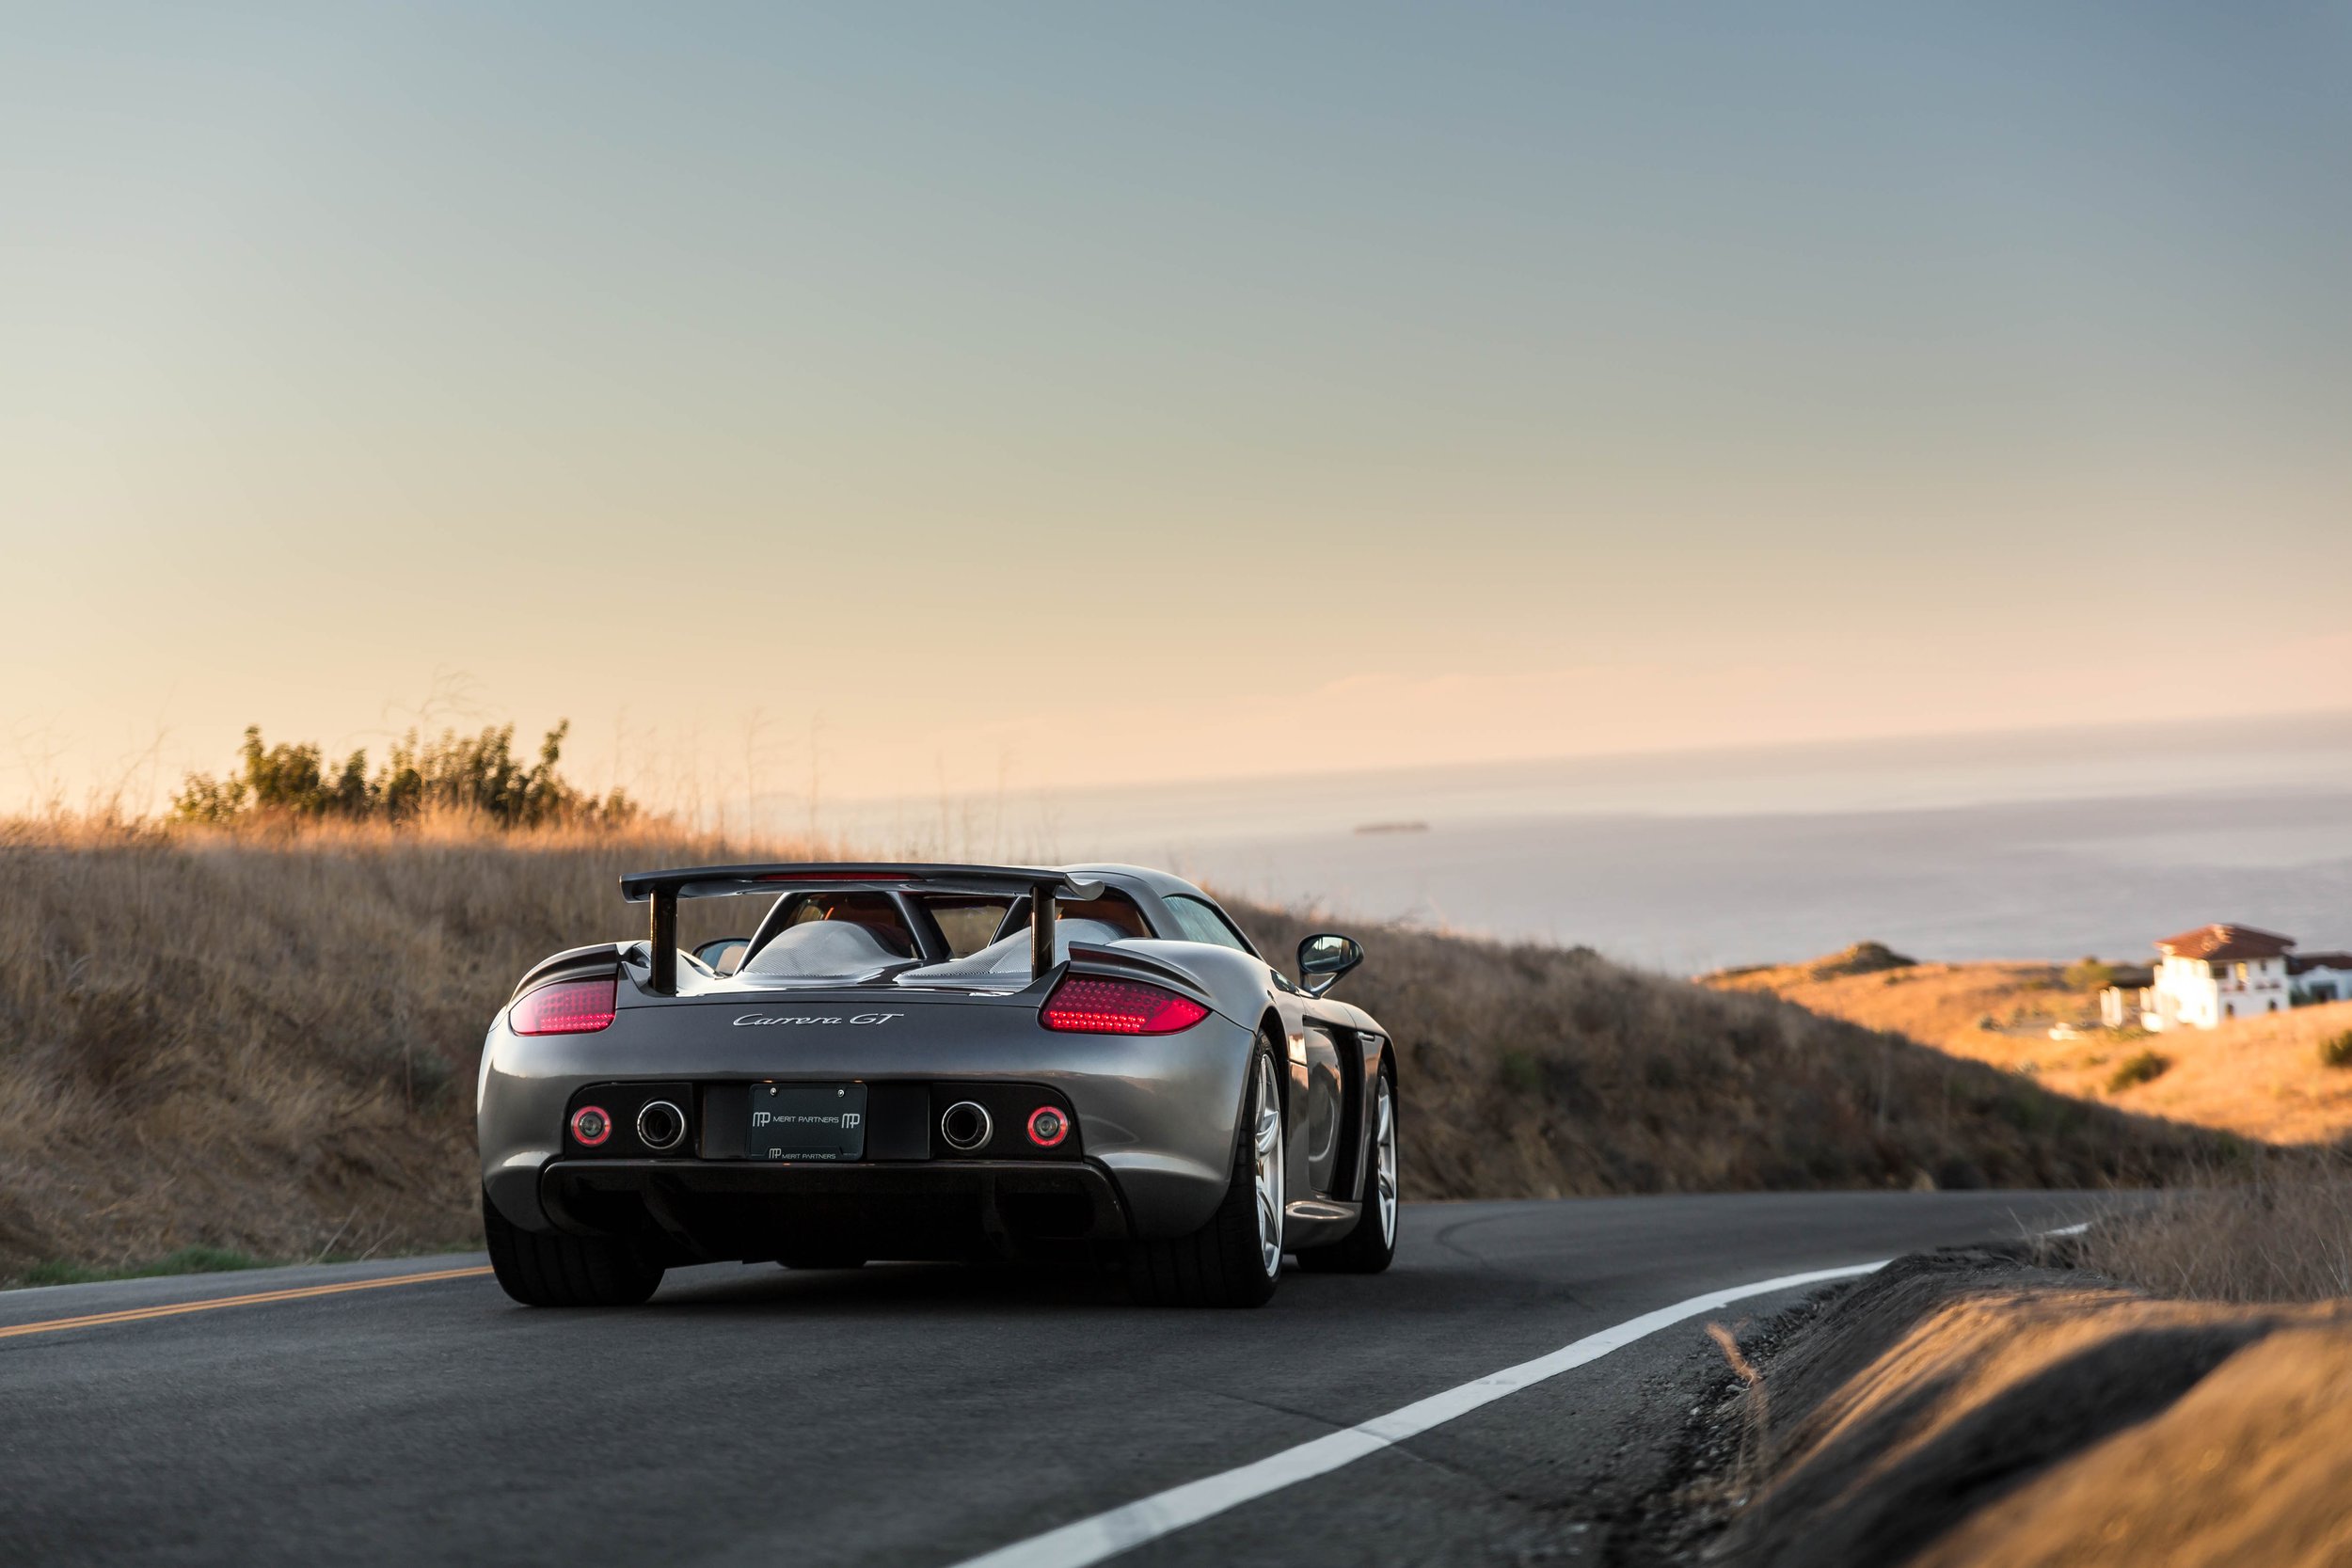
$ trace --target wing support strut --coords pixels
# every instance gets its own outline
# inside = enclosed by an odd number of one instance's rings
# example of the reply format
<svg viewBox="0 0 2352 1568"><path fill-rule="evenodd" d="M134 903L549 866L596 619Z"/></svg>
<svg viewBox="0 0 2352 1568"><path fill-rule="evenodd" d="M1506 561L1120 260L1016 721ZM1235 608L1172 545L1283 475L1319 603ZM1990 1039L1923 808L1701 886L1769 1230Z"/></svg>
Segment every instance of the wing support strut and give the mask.
<svg viewBox="0 0 2352 1568"><path fill-rule="evenodd" d="M654 994L674 995L677 989L677 888L664 886L652 889L650 899L650 973L647 988Z"/></svg>

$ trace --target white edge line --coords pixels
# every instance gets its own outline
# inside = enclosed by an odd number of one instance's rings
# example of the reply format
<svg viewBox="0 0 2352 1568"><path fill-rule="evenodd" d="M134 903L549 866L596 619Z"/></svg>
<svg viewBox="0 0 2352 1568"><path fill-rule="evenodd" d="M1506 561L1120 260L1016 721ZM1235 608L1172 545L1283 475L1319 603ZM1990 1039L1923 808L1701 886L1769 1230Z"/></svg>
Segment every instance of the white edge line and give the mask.
<svg viewBox="0 0 2352 1568"><path fill-rule="evenodd" d="M1257 1498L1336 1469L1693 1317L1747 1298L1875 1273L1892 1259L1790 1275L1690 1298L1629 1320L1540 1356L1438 1393L1349 1428L1286 1449L1256 1462L1183 1484L964 1560L954 1568L1083 1568Z"/></svg>

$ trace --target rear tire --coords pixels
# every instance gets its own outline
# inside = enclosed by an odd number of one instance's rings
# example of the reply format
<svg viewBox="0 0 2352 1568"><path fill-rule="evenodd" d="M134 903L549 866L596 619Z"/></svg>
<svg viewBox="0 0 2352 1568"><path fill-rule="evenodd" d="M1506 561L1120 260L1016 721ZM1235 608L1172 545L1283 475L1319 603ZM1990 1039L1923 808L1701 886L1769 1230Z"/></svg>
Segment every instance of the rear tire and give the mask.
<svg viewBox="0 0 2352 1568"><path fill-rule="evenodd" d="M527 1306L563 1307L634 1306L652 1297L665 1272L629 1243L615 1239L577 1237L557 1231L534 1232L514 1226L484 1193L484 1227L492 1265L499 1283L511 1298Z"/></svg>
<svg viewBox="0 0 2352 1568"><path fill-rule="evenodd" d="M1301 1267L1312 1272L1375 1274L1387 1270L1394 1256L1397 1218L1398 1138L1393 1077L1384 1064L1375 1085L1373 1107L1372 1167L1364 1187L1362 1211L1356 1226L1340 1243L1297 1253Z"/></svg>
<svg viewBox="0 0 2352 1568"><path fill-rule="evenodd" d="M1131 1297L1141 1305L1201 1307L1258 1307L1271 1299L1280 1275L1284 1146L1281 1106L1273 1054L1262 1040L1252 1059L1236 1137L1230 1185L1216 1211L1200 1229L1172 1240L1135 1242L1128 1248L1128 1281Z"/></svg>

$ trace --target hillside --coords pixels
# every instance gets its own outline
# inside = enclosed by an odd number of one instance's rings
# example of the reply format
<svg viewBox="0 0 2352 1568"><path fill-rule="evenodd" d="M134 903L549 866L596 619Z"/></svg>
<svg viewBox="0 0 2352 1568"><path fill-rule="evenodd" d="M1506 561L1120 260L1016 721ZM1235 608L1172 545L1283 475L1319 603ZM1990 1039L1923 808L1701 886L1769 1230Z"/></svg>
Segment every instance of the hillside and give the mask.
<svg viewBox="0 0 2352 1568"><path fill-rule="evenodd" d="M1870 1029L1891 1030L1964 1058L2029 1077L2058 1093L2277 1144L2330 1142L2352 1134L2352 1069L2324 1066L2319 1042L2352 1028L2352 1001L2236 1021L2211 1031L2175 1031L2159 1037L2098 1028L2096 994L2068 988L2059 966L2031 962L1926 963L1859 973L1821 973L1838 966L1826 958L1806 964L1726 972L1705 982L1721 990L1772 995ZM2171 1064L2159 1077L2120 1088L2110 1086L2123 1062L2153 1049ZM2052 1039L2048 1030L2063 1022L2084 1028L2082 1038Z"/></svg>
<svg viewBox="0 0 2352 1568"><path fill-rule="evenodd" d="M198 1243L271 1257L378 1253L470 1241L475 1227L469 1093L482 1031L526 963L558 947L640 930L612 886L621 870L792 848L716 844L653 830L504 833L346 826L278 836L16 824L0 836L0 1279L50 1260L135 1265ZM1581 950L1512 947L1346 921L1371 953L1344 992L1380 1015L1399 1042L1407 1145L1406 1194L1429 1198L1780 1187L2098 1183L2160 1177L2217 1146L2181 1130L2048 1094L2028 1081L1761 995L1729 994L1619 967ZM1236 909L1268 950L1286 954L1307 926L1295 914ZM717 935L740 911L688 904L684 941Z"/></svg>

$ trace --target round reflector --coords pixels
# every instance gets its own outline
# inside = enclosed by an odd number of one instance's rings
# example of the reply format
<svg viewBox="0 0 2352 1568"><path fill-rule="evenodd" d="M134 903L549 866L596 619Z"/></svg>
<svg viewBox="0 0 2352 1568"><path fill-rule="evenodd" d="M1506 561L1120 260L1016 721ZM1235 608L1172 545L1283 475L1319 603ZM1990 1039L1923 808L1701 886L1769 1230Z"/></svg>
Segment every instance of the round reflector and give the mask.
<svg viewBox="0 0 2352 1568"><path fill-rule="evenodd" d="M1027 1133L1033 1144L1042 1148L1054 1148L1065 1140L1069 1130L1069 1120L1057 1107L1041 1105L1031 1113L1027 1121Z"/></svg>
<svg viewBox="0 0 2352 1568"><path fill-rule="evenodd" d="M609 1139L612 1130L612 1118L602 1107L591 1105L578 1109L570 1119L571 1132L577 1141L586 1147L597 1147Z"/></svg>

